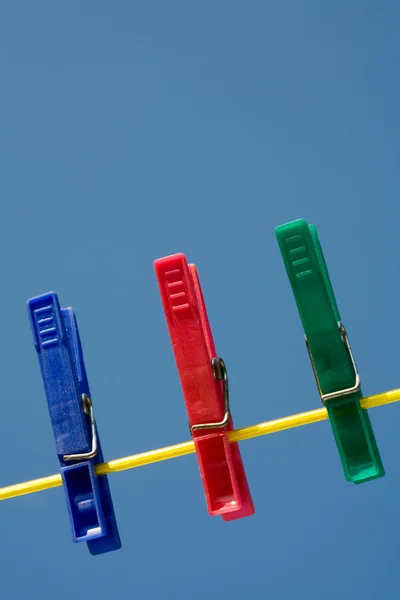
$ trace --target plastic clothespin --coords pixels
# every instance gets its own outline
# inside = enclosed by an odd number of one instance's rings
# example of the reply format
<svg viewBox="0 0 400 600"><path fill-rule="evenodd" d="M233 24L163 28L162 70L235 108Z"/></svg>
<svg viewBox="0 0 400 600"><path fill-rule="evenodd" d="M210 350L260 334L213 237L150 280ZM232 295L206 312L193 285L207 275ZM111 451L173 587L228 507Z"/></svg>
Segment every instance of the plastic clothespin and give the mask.
<svg viewBox="0 0 400 600"><path fill-rule="evenodd" d="M93 409L76 319L72 308L60 309L57 295L51 292L28 300L28 309L35 345L37 351L59 458L64 489L73 535L74 542L87 542L90 553L95 555L119 549L121 545L107 476L96 477L95 464L103 462L103 455L93 413Z"/></svg>
<svg viewBox="0 0 400 600"><path fill-rule="evenodd" d="M360 378L346 331L341 319L315 226L307 224L306 220L297 220L275 228L277 239L300 315L305 333L307 347L321 399L327 409L346 479L355 483L360 483L380 477L385 474L368 413L359 406L362 395Z"/></svg>
<svg viewBox="0 0 400 600"><path fill-rule="evenodd" d="M190 429L194 441L209 514L222 516L225 521L246 517L254 514L254 508L238 444L228 442L226 433L234 428L229 403L228 377L224 361L217 357L201 288L195 265L189 265L182 253L155 260L154 266L187 410Z"/></svg>

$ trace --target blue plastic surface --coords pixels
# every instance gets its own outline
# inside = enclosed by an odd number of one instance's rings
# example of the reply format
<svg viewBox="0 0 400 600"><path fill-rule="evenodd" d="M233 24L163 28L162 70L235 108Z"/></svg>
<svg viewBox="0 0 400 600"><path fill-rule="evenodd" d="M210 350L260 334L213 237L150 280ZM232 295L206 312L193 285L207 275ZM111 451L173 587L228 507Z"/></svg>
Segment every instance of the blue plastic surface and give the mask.
<svg viewBox="0 0 400 600"><path fill-rule="evenodd" d="M90 418L84 412L82 401L82 394L90 394L78 328L72 308L61 309L56 293L48 293L28 300L28 310L36 349L38 354L57 450L74 541L79 542L87 542L90 553L95 555L119 549L121 545L107 476L96 477L94 465L103 462L103 456L99 439L97 434L97 455L91 460L65 461L64 455L89 453L92 447L92 434Z"/></svg>

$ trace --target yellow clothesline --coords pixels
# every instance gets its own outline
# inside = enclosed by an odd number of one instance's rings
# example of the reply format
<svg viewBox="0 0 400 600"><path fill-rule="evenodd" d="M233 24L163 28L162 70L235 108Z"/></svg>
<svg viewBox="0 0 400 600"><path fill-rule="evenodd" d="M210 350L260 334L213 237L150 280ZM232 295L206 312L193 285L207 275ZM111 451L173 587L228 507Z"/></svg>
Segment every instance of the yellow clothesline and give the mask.
<svg viewBox="0 0 400 600"><path fill-rule="evenodd" d="M190 454L195 452L193 440L177 444L109 461L96 466L97 475L103 475L137 467ZM229 432L228 436L229 442L236 442L293 428L325 420L328 416L326 408L322 408L284 417ZM57 474L42 478L0 488L0 500L3 500L61 486L62 482L61 475ZM400 401L400 388L364 398L360 402L363 409L367 409L395 402Z"/></svg>

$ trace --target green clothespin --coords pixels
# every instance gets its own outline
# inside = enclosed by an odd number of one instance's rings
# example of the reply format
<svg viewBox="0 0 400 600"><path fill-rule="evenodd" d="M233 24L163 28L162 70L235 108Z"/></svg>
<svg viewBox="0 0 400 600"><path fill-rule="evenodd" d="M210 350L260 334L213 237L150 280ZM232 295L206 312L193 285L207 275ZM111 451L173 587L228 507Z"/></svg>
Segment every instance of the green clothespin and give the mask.
<svg viewBox="0 0 400 600"><path fill-rule="evenodd" d="M301 219L277 227L275 232L300 315L305 333L307 347L321 398L328 411L329 418L340 456L346 479L355 483L359 483L381 477L385 474L368 413L360 407L362 395L360 378L345 329L342 323L323 254L315 227Z"/></svg>

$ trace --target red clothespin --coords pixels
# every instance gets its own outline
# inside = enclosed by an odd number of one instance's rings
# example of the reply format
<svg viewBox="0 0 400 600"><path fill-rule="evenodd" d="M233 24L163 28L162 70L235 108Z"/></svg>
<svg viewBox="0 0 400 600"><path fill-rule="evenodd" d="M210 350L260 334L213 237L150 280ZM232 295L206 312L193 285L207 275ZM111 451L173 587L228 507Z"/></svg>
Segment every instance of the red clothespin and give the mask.
<svg viewBox="0 0 400 600"><path fill-rule="evenodd" d="M254 508L238 444L228 442L226 433L234 428L230 412L227 371L223 360L217 357L199 279L195 265L188 265L185 254L177 254L156 260L154 264L156 275L188 414L190 428L194 441L208 508L210 515L221 515L226 522L254 514Z"/></svg>

